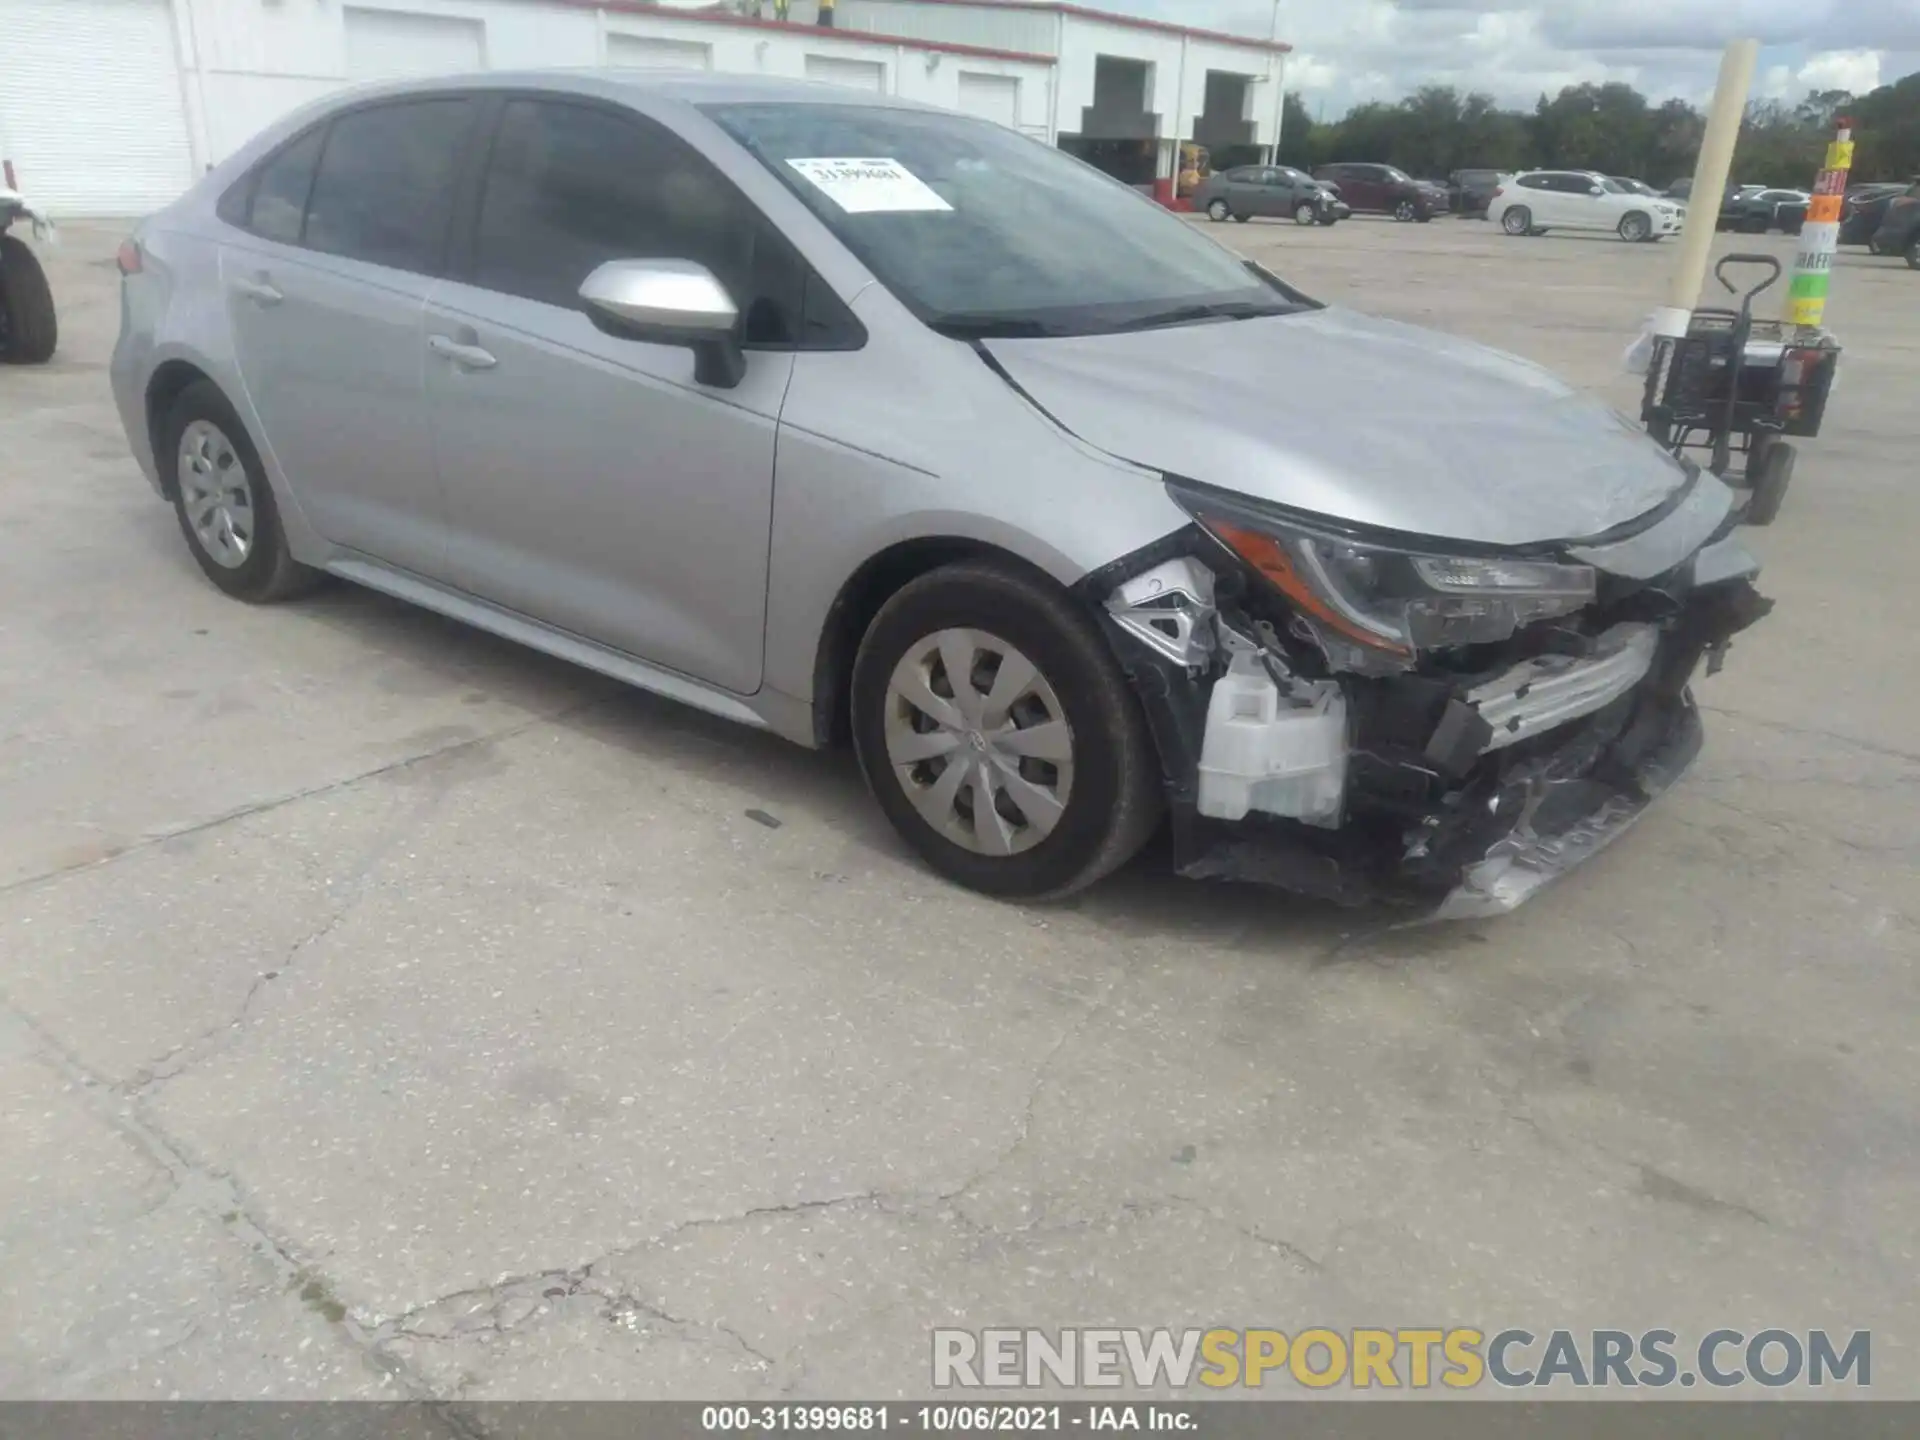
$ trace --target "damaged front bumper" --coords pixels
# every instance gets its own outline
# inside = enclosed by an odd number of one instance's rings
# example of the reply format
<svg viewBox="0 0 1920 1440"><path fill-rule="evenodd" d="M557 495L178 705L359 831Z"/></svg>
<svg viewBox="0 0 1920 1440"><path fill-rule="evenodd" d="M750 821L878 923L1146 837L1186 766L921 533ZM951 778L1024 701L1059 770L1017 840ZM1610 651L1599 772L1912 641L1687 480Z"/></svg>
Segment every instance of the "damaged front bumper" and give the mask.
<svg viewBox="0 0 1920 1440"><path fill-rule="evenodd" d="M1183 532L1135 563L1132 574L1103 592L1108 632L1142 700L1166 770L1178 871L1185 876L1271 884L1345 904L1405 904L1433 919L1474 919L1509 912L1622 835L1690 765L1702 746L1702 725L1689 688L1698 669L1716 670L1732 638L1772 608L1751 585L1759 567L1737 542L1723 537L1661 576L1617 582L1578 623L1538 627L1499 662L1463 674L1432 668L1392 678L1312 671L1278 613L1255 619L1243 581L1215 577L1220 557L1200 532Z"/></svg>

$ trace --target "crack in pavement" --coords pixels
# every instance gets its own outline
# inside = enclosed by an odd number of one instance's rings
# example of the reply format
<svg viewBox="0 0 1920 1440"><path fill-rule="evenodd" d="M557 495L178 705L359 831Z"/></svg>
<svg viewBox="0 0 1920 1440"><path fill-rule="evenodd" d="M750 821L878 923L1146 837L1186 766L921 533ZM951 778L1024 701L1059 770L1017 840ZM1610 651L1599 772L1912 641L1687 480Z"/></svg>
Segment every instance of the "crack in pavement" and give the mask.
<svg viewBox="0 0 1920 1440"><path fill-rule="evenodd" d="M1743 711L1716 706L1702 705L1701 710L1777 732L1826 740L1866 753L1920 765L1920 753L1911 752L1827 730L1764 717Z"/></svg>
<svg viewBox="0 0 1920 1440"><path fill-rule="evenodd" d="M1037 1116L1037 1106L1058 1058L1070 1043L1081 1035L1099 1018L1110 1010L1122 986L1134 977L1139 963L1137 956L1119 965L1101 993L1076 1020L1065 1028L1037 1065L1024 1103L1016 1136L994 1160L968 1178L957 1188L937 1194L934 1199L942 1203L954 1202L967 1195L1012 1161L1030 1139Z"/></svg>
<svg viewBox="0 0 1920 1440"><path fill-rule="evenodd" d="M396 1386L409 1399L433 1400L431 1389L410 1368L374 1345L369 1331L336 1302L327 1283L254 1213L250 1196L232 1174L193 1155L186 1146L145 1113L139 1097L125 1094L95 1071L39 1021L0 990L0 1007L34 1039L39 1056L65 1079L107 1125L168 1176L176 1198L182 1198L241 1240L283 1283L285 1291L295 1291L383 1382Z"/></svg>
<svg viewBox="0 0 1920 1440"><path fill-rule="evenodd" d="M500 730L466 738L393 760L356 774L240 806L214 816L164 831L148 833L110 852L0 884L0 898L77 872L111 865L126 857L181 838L202 834L226 825L316 797L340 792L370 780L477 746L511 739L540 725L568 720L606 703L613 697L601 695L525 719Z"/></svg>
<svg viewBox="0 0 1920 1440"><path fill-rule="evenodd" d="M142 1094L178 1076L236 1043L256 1000L269 984L290 977L303 955L338 929L363 904L375 876L408 836L419 830L441 805L447 792L435 787L410 806L371 847L340 887L345 897L326 920L289 946L277 967L257 973L232 1015L143 1065L120 1087L128 1094ZM409 763L424 764L477 744L488 737L480 737L433 752ZM492 739L504 738L527 727L519 726Z"/></svg>

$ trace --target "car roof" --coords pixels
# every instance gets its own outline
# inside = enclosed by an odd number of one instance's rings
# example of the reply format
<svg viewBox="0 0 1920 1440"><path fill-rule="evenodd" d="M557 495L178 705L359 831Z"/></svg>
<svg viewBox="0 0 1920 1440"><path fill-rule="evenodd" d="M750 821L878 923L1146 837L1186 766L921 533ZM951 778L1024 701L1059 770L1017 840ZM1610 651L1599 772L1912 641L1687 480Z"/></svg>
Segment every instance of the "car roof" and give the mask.
<svg viewBox="0 0 1920 1440"><path fill-rule="evenodd" d="M478 72L380 82L328 98L338 103L457 90L538 90L615 100L632 99L678 102L692 106L759 102L854 105L952 115L952 110L824 82L712 72L583 67L579 68Z"/></svg>

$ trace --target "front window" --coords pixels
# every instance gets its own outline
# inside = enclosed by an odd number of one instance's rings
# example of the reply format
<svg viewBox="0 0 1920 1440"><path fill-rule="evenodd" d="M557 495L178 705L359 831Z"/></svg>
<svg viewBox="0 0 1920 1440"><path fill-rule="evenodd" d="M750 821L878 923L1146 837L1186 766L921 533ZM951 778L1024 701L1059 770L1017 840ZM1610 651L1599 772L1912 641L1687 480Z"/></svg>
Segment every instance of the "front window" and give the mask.
<svg viewBox="0 0 1920 1440"><path fill-rule="evenodd" d="M1383 179L1393 183L1405 184L1412 183L1410 177L1403 171L1395 167L1387 166L1382 168Z"/></svg>
<svg viewBox="0 0 1920 1440"><path fill-rule="evenodd" d="M1626 194L1631 193L1626 186L1612 179L1602 179L1597 182L1606 193L1618 194Z"/></svg>
<svg viewBox="0 0 1920 1440"><path fill-rule="evenodd" d="M1120 183L1057 151L993 123L969 117L871 105L754 103L708 107L707 113L800 197L897 297L937 331L961 337L1079 334L1290 313L1310 303Z"/></svg>

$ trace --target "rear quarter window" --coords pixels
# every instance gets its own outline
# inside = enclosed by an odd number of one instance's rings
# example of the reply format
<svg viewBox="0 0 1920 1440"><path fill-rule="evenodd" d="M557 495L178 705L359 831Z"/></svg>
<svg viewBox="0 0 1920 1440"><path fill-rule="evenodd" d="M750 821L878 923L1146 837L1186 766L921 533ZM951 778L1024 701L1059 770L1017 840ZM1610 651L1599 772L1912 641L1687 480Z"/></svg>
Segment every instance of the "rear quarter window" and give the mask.
<svg viewBox="0 0 1920 1440"><path fill-rule="evenodd" d="M292 244L300 240L306 208L326 132L324 125L297 139L274 155L258 171L244 223L245 227L266 239Z"/></svg>

